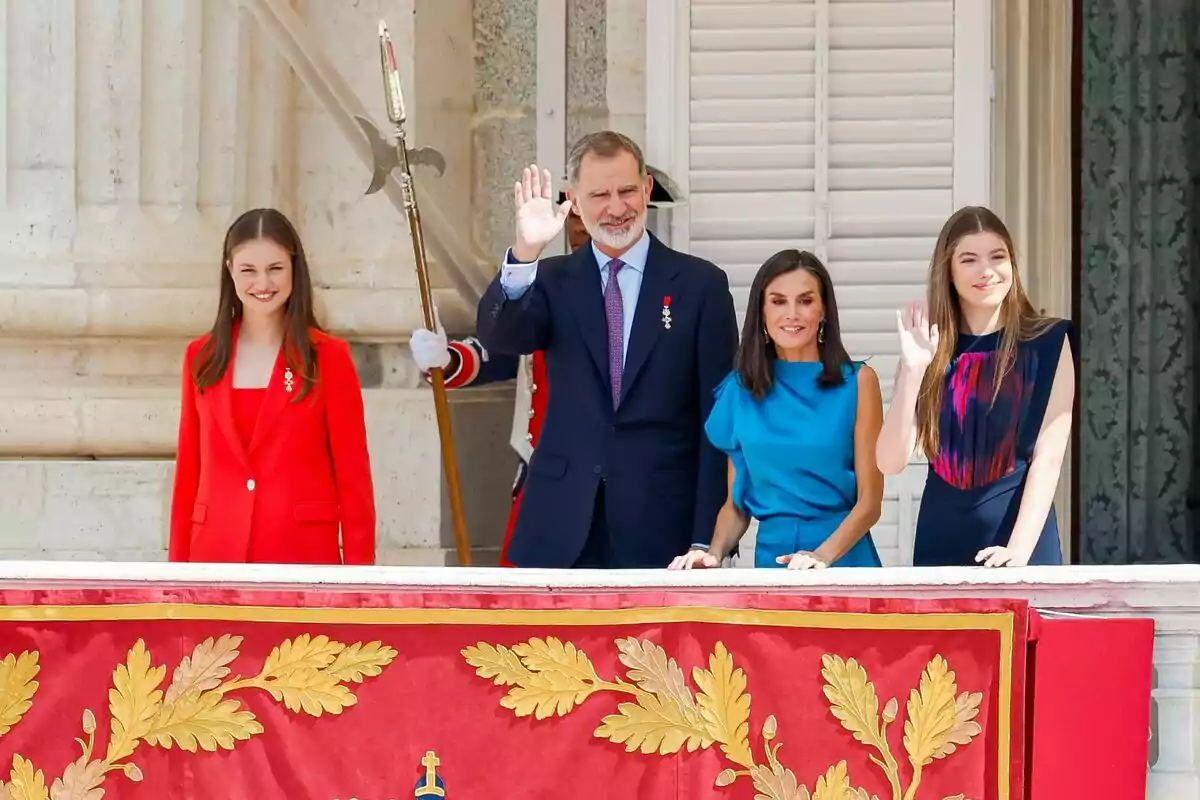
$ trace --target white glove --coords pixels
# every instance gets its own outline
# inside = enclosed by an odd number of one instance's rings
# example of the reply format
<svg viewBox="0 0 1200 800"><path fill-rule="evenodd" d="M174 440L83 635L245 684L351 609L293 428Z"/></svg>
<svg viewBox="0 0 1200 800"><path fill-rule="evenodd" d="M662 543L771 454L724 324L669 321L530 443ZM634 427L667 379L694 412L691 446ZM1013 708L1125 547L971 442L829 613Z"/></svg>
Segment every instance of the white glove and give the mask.
<svg viewBox="0 0 1200 800"><path fill-rule="evenodd" d="M414 330L410 338L409 346L415 362L422 372L427 372L435 368L445 368L450 362L451 356L445 331L439 327L437 333L423 328Z"/></svg>

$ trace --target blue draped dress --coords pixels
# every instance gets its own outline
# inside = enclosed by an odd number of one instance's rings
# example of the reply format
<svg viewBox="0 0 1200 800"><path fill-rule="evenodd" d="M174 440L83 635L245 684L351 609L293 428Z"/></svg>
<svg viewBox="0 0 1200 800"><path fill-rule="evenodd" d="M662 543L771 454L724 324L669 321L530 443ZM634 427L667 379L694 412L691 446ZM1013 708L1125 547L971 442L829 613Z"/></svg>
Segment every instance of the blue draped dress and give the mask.
<svg viewBox="0 0 1200 800"><path fill-rule="evenodd" d="M854 431L857 414L859 364L847 365L843 384L822 389L816 381L824 366L818 362L773 361L773 385L762 400L755 400L734 371L716 388L716 400L705 427L711 443L730 457L736 472L732 499L739 509L758 520L755 567L784 567L775 561L778 556L817 549L839 526L857 502L857 482L854 464ZM869 531L831 567L878 567L882 565Z"/></svg>

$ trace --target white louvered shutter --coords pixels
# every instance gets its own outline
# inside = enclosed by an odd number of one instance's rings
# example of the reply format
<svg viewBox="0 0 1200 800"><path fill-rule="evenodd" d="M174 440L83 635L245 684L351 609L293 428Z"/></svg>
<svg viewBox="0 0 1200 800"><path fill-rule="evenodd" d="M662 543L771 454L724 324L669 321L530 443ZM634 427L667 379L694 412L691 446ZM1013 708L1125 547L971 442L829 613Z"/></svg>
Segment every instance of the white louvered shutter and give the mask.
<svg viewBox="0 0 1200 800"><path fill-rule="evenodd" d="M939 228L955 208L956 169L987 170L987 164L955 164L956 13L954 0L739 0L690 0L689 110L687 117L689 209L681 244L727 270L741 319L752 278L763 261L778 250L793 247L812 250L828 265L835 284L845 344L854 358L867 359L880 376L885 404L889 403L898 354L895 311L910 299L922 298L928 262ZM912 536L927 466L917 459L905 473L887 479L883 517L873 530L885 565L911 563ZM977 120L964 135L987 137L988 120ZM957 152L987 153L986 142Z"/></svg>
<svg viewBox="0 0 1200 800"><path fill-rule="evenodd" d="M728 273L741 320L750 284L760 265L772 254L789 246L813 250L815 229L816 133L816 26L814 2L718 2L695 0L691 3L688 236L691 252L723 267Z"/></svg>

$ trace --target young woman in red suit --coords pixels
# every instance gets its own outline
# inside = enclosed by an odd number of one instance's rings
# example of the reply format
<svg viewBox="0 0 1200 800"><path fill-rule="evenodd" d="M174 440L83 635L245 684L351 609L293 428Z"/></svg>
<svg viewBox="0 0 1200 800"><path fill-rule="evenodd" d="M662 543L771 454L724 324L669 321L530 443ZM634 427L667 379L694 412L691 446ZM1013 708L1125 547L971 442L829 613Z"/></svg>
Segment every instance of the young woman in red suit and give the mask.
<svg viewBox="0 0 1200 800"><path fill-rule="evenodd" d="M376 518L361 388L347 343L320 330L314 315L311 280L302 244L292 224L276 209L256 209L239 216L226 233L221 269L219 310L211 331L188 345L183 369L181 413L170 529L170 561L339 564L374 564Z"/></svg>

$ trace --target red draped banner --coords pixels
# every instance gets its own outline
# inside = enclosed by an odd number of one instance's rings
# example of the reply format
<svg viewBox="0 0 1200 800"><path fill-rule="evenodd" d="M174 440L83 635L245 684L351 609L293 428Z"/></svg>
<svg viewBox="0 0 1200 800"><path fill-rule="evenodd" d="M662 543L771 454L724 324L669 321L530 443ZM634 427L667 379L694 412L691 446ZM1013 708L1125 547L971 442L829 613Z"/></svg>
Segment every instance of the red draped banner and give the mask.
<svg viewBox="0 0 1200 800"><path fill-rule="evenodd" d="M1028 610L1022 601L910 601L806 597L777 592L393 592L251 591L182 589L3 592L0 609L0 782L14 800L182 799L395 800L412 797L733 800L1018 800L1023 797L1024 695Z"/></svg>

